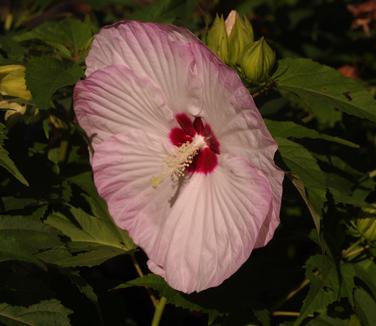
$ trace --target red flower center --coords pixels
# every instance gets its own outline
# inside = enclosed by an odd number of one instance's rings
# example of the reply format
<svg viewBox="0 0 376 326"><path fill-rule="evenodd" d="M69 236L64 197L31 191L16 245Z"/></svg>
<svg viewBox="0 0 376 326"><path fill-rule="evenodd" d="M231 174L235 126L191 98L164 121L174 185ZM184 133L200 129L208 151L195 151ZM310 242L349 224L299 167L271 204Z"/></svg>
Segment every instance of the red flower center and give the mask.
<svg viewBox="0 0 376 326"><path fill-rule="evenodd" d="M214 170L218 163L217 155L220 155L220 144L213 133L209 124L203 122L200 117L195 117L193 122L187 114L183 113L176 114L176 119L180 127L172 128L169 134L170 140L175 146L179 147L186 143L192 143L195 137L199 136L203 137L206 145L198 151L197 155L195 155L191 164L187 167L187 171L192 173L195 172L208 174Z"/></svg>

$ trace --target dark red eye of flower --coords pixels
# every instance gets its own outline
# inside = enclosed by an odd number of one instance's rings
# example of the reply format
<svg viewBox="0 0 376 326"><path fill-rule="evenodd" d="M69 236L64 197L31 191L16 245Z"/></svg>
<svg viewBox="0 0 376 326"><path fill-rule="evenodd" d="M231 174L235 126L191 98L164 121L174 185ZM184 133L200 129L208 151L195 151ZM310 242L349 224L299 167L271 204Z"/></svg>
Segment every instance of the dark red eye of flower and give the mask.
<svg viewBox="0 0 376 326"><path fill-rule="evenodd" d="M191 164L187 167L186 171L193 173L195 172L208 174L214 170L218 163L217 155L220 155L220 145L212 131L210 125L204 122L201 117L195 117L193 121L191 119L187 114L183 113L176 114L176 119L180 127L176 127L171 130L169 136L171 141L175 146L180 147L185 144L190 143L201 137L205 143L198 151L194 157Z"/></svg>

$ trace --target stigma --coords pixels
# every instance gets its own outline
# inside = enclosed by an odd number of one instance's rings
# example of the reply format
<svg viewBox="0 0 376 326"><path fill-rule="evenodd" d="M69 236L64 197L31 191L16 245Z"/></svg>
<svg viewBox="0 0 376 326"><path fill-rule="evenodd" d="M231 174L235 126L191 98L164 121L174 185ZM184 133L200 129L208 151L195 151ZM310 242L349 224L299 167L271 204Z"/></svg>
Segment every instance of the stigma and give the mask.
<svg viewBox="0 0 376 326"><path fill-rule="evenodd" d="M153 176L151 179L151 184L153 188L157 188L167 177L171 178L173 182L177 182L180 178L184 176L188 167L193 163L194 158L199 152L201 148L208 147L203 137L199 135L195 135L191 143L188 141L177 147L175 151L167 155L164 160L165 166L164 171L158 176Z"/></svg>

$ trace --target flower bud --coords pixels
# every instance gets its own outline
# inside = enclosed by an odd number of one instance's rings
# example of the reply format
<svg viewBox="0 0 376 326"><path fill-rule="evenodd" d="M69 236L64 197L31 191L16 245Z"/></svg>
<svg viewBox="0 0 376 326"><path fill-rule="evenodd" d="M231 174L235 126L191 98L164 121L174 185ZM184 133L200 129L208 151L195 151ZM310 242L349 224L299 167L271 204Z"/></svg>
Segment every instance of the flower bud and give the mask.
<svg viewBox="0 0 376 326"><path fill-rule="evenodd" d="M263 38L249 45L244 51L240 64L247 78L252 82L261 82L265 80L268 76L275 62L276 57L274 52Z"/></svg>
<svg viewBox="0 0 376 326"><path fill-rule="evenodd" d="M2 95L6 95L10 96L17 97L27 100L31 100L31 95L30 91L26 88L25 73L25 67L22 65L6 65L4 66L0 66L0 92Z"/></svg>
<svg viewBox="0 0 376 326"><path fill-rule="evenodd" d="M9 119L12 116L17 114L21 115L25 114L26 110L26 105L17 103L15 102L4 101L0 101L0 109L6 110L4 118L5 121Z"/></svg>
<svg viewBox="0 0 376 326"><path fill-rule="evenodd" d="M363 210L362 218L359 218L356 223L357 229L363 238L370 241L376 241L376 205L372 205L375 207L373 208L365 208L361 209Z"/></svg>
<svg viewBox="0 0 376 326"><path fill-rule="evenodd" d="M217 15L212 26L208 32L207 41L208 47L222 59L222 61L227 62L228 58L228 37L226 32L225 23L222 15L221 18Z"/></svg>
<svg viewBox="0 0 376 326"><path fill-rule="evenodd" d="M228 60L231 65L239 64L243 54L245 48L249 45L254 42L254 36L253 29L250 23L246 17L241 18L236 11L232 10L226 19L225 24L228 37L229 56Z"/></svg>

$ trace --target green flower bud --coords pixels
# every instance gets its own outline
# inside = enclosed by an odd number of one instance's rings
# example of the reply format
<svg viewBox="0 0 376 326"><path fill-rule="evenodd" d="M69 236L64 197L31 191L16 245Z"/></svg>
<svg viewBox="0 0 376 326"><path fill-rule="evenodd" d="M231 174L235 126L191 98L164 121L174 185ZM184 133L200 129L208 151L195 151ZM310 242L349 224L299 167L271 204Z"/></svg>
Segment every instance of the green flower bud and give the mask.
<svg viewBox="0 0 376 326"><path fill-rule="evenodd" d="M229 42L228 41L229 49L229 64L234 65L239 64L243 54L245 48L249 45L254 42L254 35L252 26L246 17L241 18L237 12L232 10L226 19L225 23L226 27L226 31L228 36Z"/></svg>
<svg viewBox="0 0 376 326"><path fill-rule="evenodd" d="M375 208L362 208L363 212L362 217L357 220L356 225L357 229L363 238L370 241L376 241L376 209L376 205L373 205Z"/></svg>
<svg viewBox="0 0 376 326"><path fill-rule="evenodd" d="M17 97L24 99L29 100L31 99L31 95L30 91L26 88L25 75L25 67L21 65L7 65L3 66L0 66L0 94Z"/></svg>
<svg viewBox="0 0 376 326"><path fill-rule="evenodd" d="M240 65L248 79L253 82L261 82L265 80L268 76L275 62L276 57L274 52L263 38L251 44L245 49L241 60Z"/></svg>
<svg viewBox="0 0 376 326"><path fill-rule="evenodd" d="M212 26L208 32L207 41L208 47L222 59L222 61L227 62L228 58L228 37L226 31L225 24L223 16L219 16L217 15Z"/></svg>

